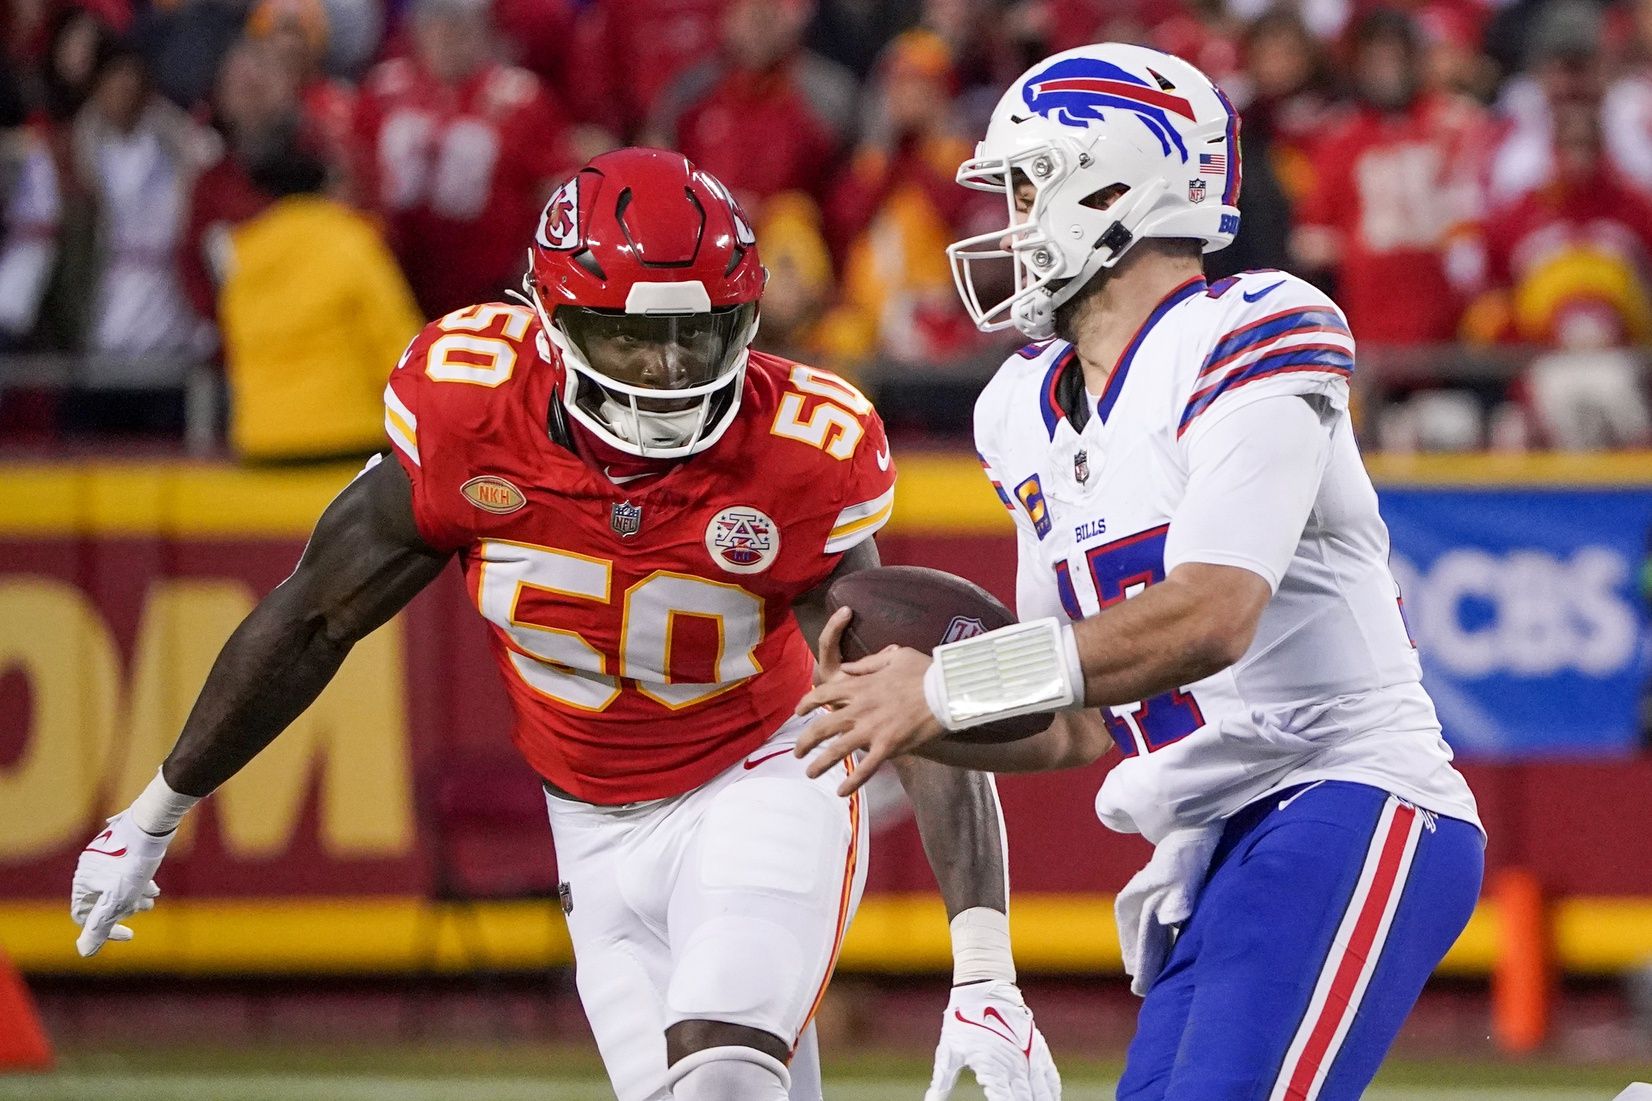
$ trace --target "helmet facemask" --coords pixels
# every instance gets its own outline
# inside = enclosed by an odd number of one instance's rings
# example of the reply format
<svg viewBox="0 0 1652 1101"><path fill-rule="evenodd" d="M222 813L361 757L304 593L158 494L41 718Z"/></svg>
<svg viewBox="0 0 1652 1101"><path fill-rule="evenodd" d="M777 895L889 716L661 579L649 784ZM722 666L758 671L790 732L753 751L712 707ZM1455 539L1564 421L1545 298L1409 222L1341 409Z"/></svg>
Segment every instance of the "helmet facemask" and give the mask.
<svg viewBox="0 0 1652 1101"><path fill-rule="evenodd" d="M565 368L563 399L567 413L606 444L624 452L652 459L678 459L712 447L732 423L739 405L751 339L756 335L758 309L755 303L677 312L638 312L559 305L549 318L537 292L532 296L548 339L558 348Z"/></svg>
<svg viewBox="0 0 1652 1101"><path fill-rule="evenodd" d="M1014 327L1035 340L1053 336L1056 308L1076 294L1096 273L1117 263L1138 237L1131 229L1156 203L1164 185L1155 180L1140 188L1124 188L1113 203L1103 204L1094 201L1106 188L1075 198L1062 194L1076 186L1089 187L1088 181L1073 178L1078 170L1092 168L1092 156L1072 142L1059 139L1020 148L1007 157L979 157L962 163L955 179L973 190L1004 194L1008 225L961 240L946 247L955 283L967 312L981 332L994 332ZM1014 287L1010 295L984 307L977 289L977 266L1006 259L1014 264ZM1023 214L1016 205L1017 187L1028 184L1035 190L1031 209ZM1069 223L1065 234L1051 232L1057 201L1062 205L1060 217Z"/></svg>

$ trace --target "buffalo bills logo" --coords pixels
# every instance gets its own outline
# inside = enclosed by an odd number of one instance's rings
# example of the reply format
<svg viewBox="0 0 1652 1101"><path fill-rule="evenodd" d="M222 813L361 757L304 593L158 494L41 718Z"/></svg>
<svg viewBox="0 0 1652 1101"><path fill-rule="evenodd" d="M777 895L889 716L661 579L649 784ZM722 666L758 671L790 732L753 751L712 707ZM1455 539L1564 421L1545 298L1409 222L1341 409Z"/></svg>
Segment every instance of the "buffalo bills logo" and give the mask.
<svg viewBox="0 0 1652 1101"><path fill-rule="evenodd" d="M1104 121L1106 108L1133 112L1159 141L1166 157L1175 149L1185 163L1190 155L1170 115L1177 115L1191 122L1196 118L1190 100L1167 89L1150 85L1140 77L1116 65L1092 58L1080 57L1058 61L1026 80L1021 97L1031 111L1062 125L1084 128L1093 122Z"/></svg>
<svg viewBox="0 0 1652 1101"><path fill-rule="evenodd" d="M573 249L579 245L578 221L578 176L565 183L552 195L543 212L536 236L538 244L543 248L561 250Z"/></svg>

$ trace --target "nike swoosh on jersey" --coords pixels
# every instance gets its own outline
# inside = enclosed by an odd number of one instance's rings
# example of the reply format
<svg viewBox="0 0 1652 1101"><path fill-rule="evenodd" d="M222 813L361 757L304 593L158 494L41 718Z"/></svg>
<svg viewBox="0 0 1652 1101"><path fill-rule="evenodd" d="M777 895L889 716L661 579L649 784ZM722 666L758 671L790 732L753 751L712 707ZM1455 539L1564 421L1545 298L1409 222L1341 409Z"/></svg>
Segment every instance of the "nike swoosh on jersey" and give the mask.
<svg viewBox="0 0 1652 1101"><path fill-rule="evenodd" d="M1284 279L1258 291L1250 292L1242 292L1242 298L1247 302L1256 302L1270 293L1274 290L1283 285Z"/></svg>
<svg viewBox="0 0 1652 1101"><path fill-rule="evenodd" d="M890 453L886 450L880 450L876 452L875 457L880 470L887 471L889 467L890 459Z"/></svg>
<svg viewBox="0 0 1652 1101"><path fill-rule="evenodd" d="M761 756L746 759L743 763L744 769L750 770L769 760L791 752L794 747L787 746Z"/></svg>

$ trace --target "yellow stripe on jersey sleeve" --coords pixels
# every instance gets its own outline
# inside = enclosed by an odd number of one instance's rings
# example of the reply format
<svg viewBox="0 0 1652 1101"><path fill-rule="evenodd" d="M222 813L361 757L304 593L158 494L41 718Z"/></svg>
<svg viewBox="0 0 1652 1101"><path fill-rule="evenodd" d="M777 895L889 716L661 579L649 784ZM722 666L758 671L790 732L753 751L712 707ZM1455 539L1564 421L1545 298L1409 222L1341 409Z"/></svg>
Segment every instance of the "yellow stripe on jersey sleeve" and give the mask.
<svg viewBox="0 0 1652 1101"><path fill-rule="evenodd" d="M894 489L892 488L875 499L845 508L840 514L826 541L825 550L828 554L842 553L871 536L885 525L892 515L894 503Z"/></svg>
<svg viewBox="0 0 1652 1101"><path fill-rule="evenodd" d="M384 392L385 406L385 429L391 443L404 453L416 466L421 465L418 451L416 430L417 418L399 398L391 387L387 386Z"/></svg>

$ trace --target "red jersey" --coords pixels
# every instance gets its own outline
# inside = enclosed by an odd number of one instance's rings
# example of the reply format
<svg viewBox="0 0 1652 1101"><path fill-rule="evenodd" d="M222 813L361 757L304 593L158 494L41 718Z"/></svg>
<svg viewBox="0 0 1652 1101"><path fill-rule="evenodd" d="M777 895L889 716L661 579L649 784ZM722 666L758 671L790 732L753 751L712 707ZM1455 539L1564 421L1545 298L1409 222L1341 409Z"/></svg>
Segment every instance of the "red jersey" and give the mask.
<svg viewBox="0 0 1652 1101"><path fill-rule="evenodd" d="M1652 200L1621 182L1612 171L1604 170L1594 177L1570 183L1557 182L1532 192L1487 220L1484 230L1488 283L1511 292L1509 339L1548 346L1592 346L1640 343L1652 336Z"/></svg>
<svg viewBox="0 0 1652 1101"><path fill-rule="evenodd" d="M757 209L763 200L782 191L795 190L818 193L831 171L838 141L814 108L807 86L796 77L802 66L794 62L773 73L727 72L676 119L673 147L724 183L748 209Z"/></svg>
<svg viewBox="0 0 1652 1101"><path fill-rule="evenodd" d="M408 57L383 62L370 73L358 101L355 121L362 155L356 173L368 204L384 218L391 242L422 307L432 316L493 296L517 281L524 266L523 242L529 239L551 183L576 162L563 142L564 118L537 78L523 70L492 63L453 87L438 82Z"/></svg>
<svg viewBox="0 0 1652 1101"><path fill-rule="evenodd" d="M894 475L881 422L864 397L833 375L753 351L735 423L715 446L646 482L621 487L549 436L546 415L561 391L562 372L530 309L495 302L456 312L429 325L410 347L386 388L387 430L412 484L417 530L435 548L459 551L470 596L482 614L516 714L514 742L539 774L577 798L604 805L673 796L702 784L764 742L783 724L812 682L813 657L790 609L795 600L824 581L844 552L878 531L892 511Z"/></svg>
<svg viewBox="0 0 1652 1101"><path fill-rule="evenodd" d="M1447 279L1445 257L1449 235L1477 217L1483 159L1491 136L1490 124L1478 106L1441 97L1423 97L1404 115L1362 108L1333 124L1313 155L1312 178L1298 212L1300 225L1334 230L1340 242L1337 295L1359 340L1375 344L1412 344L1452 340L1461 304Z"/></svg>

